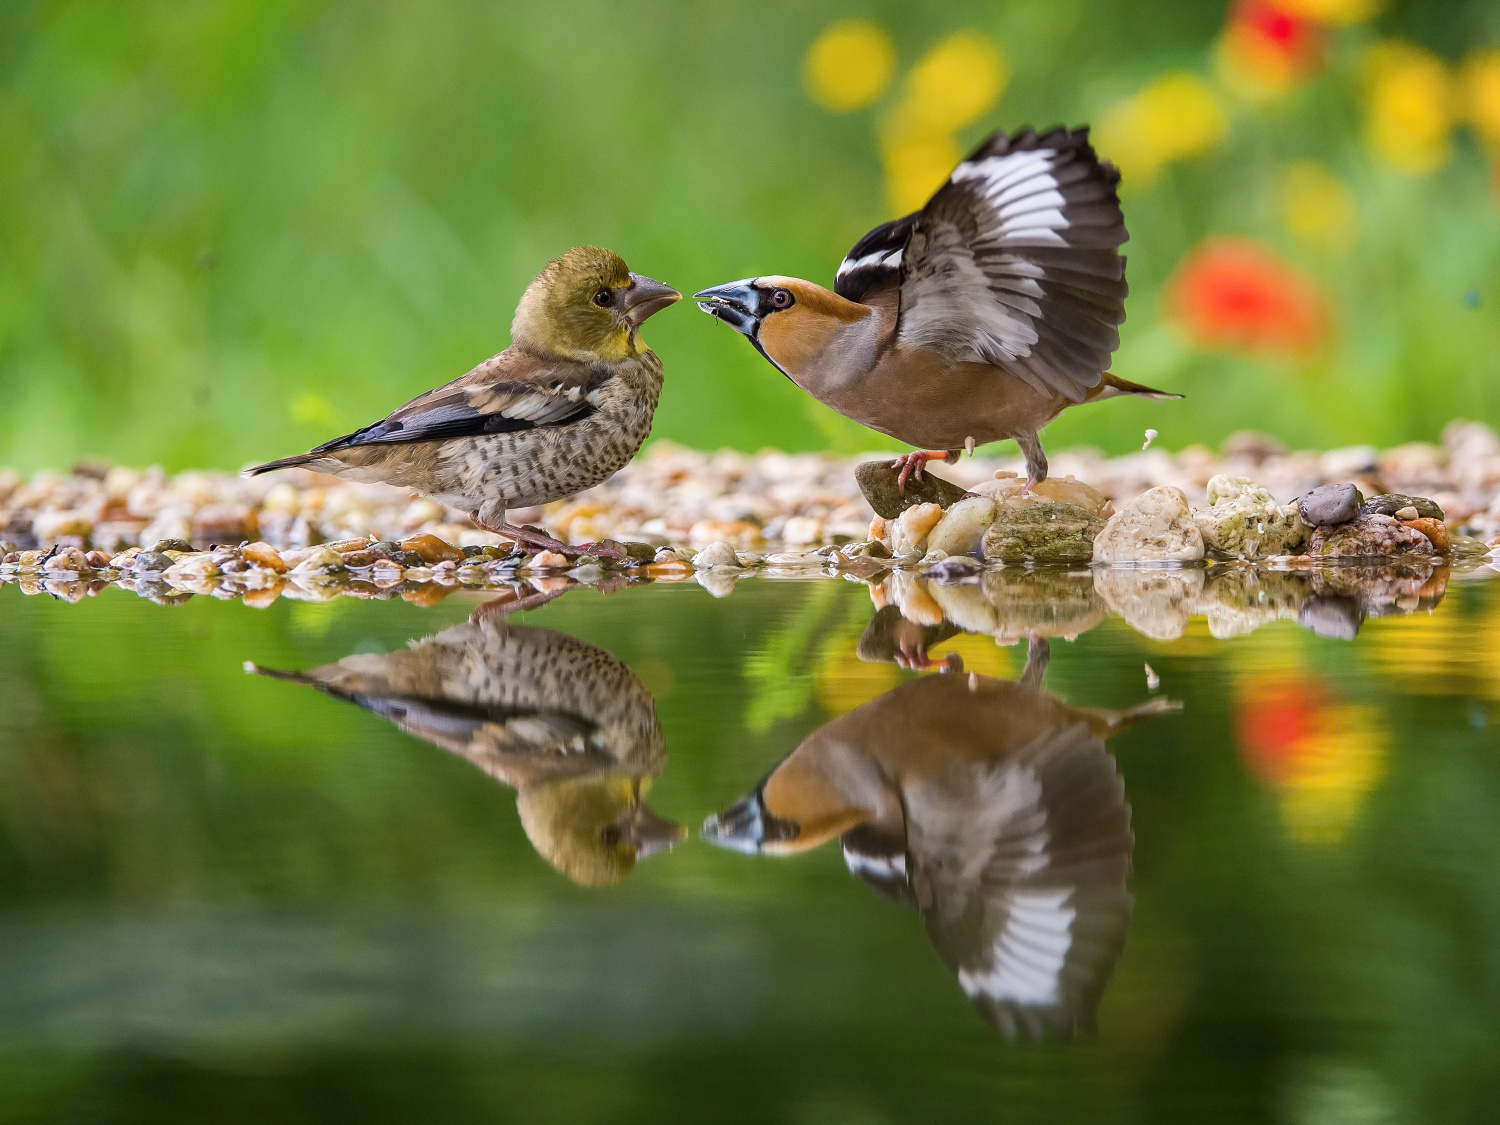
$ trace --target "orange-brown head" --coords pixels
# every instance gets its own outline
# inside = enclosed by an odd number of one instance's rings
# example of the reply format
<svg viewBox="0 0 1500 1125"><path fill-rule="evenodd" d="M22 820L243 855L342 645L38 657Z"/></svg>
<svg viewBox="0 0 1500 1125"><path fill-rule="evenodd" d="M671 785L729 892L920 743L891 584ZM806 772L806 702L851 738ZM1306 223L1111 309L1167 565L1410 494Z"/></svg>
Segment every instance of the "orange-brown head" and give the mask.
<svg viewBox="0 0 1500 1125"><path fill-rule="evenodd" d="M869 306L850 301L829 290L804 280L774 274L720 285L693 295L700 309L744 335L776 368L806 386L804 375L825 361L832 353L849 350L856 337L863 339L875 311Z"/></svg>

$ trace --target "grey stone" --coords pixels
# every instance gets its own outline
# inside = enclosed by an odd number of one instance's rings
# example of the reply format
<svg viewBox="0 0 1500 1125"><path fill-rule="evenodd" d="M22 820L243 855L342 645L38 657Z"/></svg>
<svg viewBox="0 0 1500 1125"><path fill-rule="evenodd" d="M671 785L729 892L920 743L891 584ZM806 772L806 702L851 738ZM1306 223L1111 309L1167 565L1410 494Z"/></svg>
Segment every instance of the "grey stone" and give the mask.
<svg viewBox="0 0 1500 1125"><path fill-rule="evenodd" d="M138 573L163 573L174 564L174 560L165 554L154 550L143 551L136 555L132 562L132 569Z"/></svg>
<svg viewBox="0 0 1500 1125"><path fill-rule="evenodd" d="M1394 516L1396 512L1408 507L1414 508L1419 518L1444 519L1444 513L1436 503L1427 498L1394 493L1369 497L1364 503L1361 510L1363 514L1369 515Z"/></svg>
<svg viewBox="0 0 1500 1125"><path fill-rule="evenodd" d="M1105 521L1083 508L1070 504L1051 501L1021 503L1008 502L999 506L994 521L983 536L984 558L1009 563L1031 563L1039 565L1086 564L1093 559L1095 538L1105 526Z"/></svg>
<svg viewBox="0 0 1500 1125"><path fill-rule="evenodd" d="M1205 546L1202 534L1193 518L1185 493L1175 486L1165 485L1152 488L1134 499L1111 518L1095 540L1093 556L1094 563L1113 565L1192 562L1204 559Z"/></svg>
<svg viewBox="0 0 1500 1125"><path fill-rule="evenodd" d="M945 510L967 494L964 489L933 474L929 467L919 479L915 474L908 478L904 492L898 486L898 472L888 460L862 462L855 470L855 479L861 491L877 514L887 519L894 519L908 508L923 503L935 503Z"/></svg>
<svg viewBox="0 0 1500 1125"><path fill-rule="evenodd" d="M1365 513L1352 522L1332 527L1318 527L1314 532L1308 552L1316 558L1360 558L1383 557L1413 554L1429 555L1436 551L1430 539L1419 531L1405 526L1388 515Z"/></svg>
<svg viewBox="0 0 1500 1125"><path fill-rule="evenodd" d="M1353 640L1358 632L1364 616L1358 600L1350 597L1314 595L1308 598L1299 609L1297 618L1300 625L1320 636L1342 640Z"/></svg>
<svg viewBox="0 0 1500 1125"><path fill-rule="evenodd" d="M1334 526L1352 521L1359 515L1364 498L1352 482L1319 486L1299 497L1296 503L1301 518L1311 526Z"/></svg>

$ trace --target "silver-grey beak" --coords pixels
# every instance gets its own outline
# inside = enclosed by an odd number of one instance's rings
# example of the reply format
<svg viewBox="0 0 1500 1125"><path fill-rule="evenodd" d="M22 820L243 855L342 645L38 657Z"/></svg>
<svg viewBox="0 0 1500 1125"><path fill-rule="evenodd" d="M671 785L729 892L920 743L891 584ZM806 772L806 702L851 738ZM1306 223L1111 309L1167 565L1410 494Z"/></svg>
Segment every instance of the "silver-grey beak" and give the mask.
<svg viewBox="0 0 1500 1125"><path fill-rule="evenodd" d="M642 275L630 273L631 284L624 293L622 306L626 320L634 327L638 327L651 316L681 299L681 294L669 286Z"/></svg>
<svg viewBox="0 0 1500 1125"><path fill-rule="evenodd" d="M643 802L634 808L625 830L625 836L636 846L636 857L638 861L664 850L668 850L687 836L687 828L662 817Z"/></svg>
<svg viewBox="0 0 1500 1125"><path fill-rule="evenodd" d="M757 324L760 296L754 285L755 279L745 279L706 289L695 294L694 299L700 310L722 321L737 331L751 337Z"/></svg>

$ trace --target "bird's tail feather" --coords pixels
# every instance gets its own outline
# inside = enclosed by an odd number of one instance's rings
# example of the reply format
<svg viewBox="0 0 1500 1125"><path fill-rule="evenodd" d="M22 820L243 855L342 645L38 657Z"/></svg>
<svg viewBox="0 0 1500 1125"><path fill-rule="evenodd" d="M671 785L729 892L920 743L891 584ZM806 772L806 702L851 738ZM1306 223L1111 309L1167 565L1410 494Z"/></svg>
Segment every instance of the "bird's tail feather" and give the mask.
<svg viewBox="0 0 1500 1125"><path fill-rule="evenodd" d="M307 465L324 460L321 454L306 453L283 458L245 469L242 475L253 476L276 470Z"/></svg>
<svg viewBox="0 0 1500 1125"><path fill-rule="evenodd" d="M1125 395L1149 398L1158 401L1163 401L1184 398L1181 394L1162 391L1123 379L1111 373L1105 372L1102 377L1101 383L1088 397L1087 401L1093 401Z"/></svg>
<svg viewBox="0 0 1500 1125"><path fill-rule="evenodd" d="M1165 697L1155 697L1117 714L1112 726L1115 731L1126 729L1159 715L1175 712L1183 708L1183 702Z"/></svg>
<svg viewBox="0 0 1500 1125"><path fill-rule="evenodd" d="M315 680L303 673L269 668L257 664L251 661L244 661L243 670L248 674L258 675L277 680L315 686L322 686Z"/></svg>

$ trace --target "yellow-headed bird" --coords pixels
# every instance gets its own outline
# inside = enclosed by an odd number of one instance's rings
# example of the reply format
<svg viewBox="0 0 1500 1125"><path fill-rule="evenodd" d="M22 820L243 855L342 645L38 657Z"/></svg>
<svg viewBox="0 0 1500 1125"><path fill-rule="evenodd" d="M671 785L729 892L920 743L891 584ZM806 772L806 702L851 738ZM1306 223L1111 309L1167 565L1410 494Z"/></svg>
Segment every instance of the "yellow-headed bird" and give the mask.
<svg viewBox="0 0 1500 1125"><path fill-rule="evenodd" d="M645 794L666 764L667 750L651 695L629 669L606 651L552 630L511 624L480 609L472 620L388 654L357 654L306 673L279 672L247 664L246 671L304 684L382 716L408 733L467 759L491 776L515 788L522 825L535 849L555 868L579 884L599 887L620 881L640 859L677 843L687 830L657 814L645 804Z"/></svg>
<svg viewBox="0 0 1500 1125"><path fill-rule="evenodd" d="M908 682L814 730L749 796L705 822L702 835L711 842L746 852L785 855L810 849L839 836L849 870L883 894L918 910L932 944L968 996L1008 1038L1021 1028L1033 1037L1088 1027L1123 945L1133 903L1127 884L1133 841L1122 782L1102 740L1129 725L1178 706L1161 698L1124 712L1073 708L1040 688L1046 641L1040 641L1020 682L961 674L926 675Z"/></svg>
<svg viewBox="0 0 1500 1125"><path fill-rule="evenodd" d="M1008 438L1016 440L1027 460L1029 489L1046 478L1047 464L1038 433L1067 406L1122 394L1176 398L1107 373L1125 315L1125 260L1117 250L1128 238L1116 191L1118 171L1097 159L1084 129L1056 128L1040 136L1028 127L1012 137L997 131L962 162L921 210L879 226L857 242L837 270L832 292L806 280L772 275L728 283L695 294L701 308L743 334L778 369L829 407L884 434L923 448L898 460L901 485L931 459L955 460L963 448Z"/></svg>
<svg viewBox="0 0 1500 1125"><path fill-rule="evenodd" d="M603 482L630 460L648 435L663 383L662 363L639 336L642 322L681 297L673 288L630 271L618 255L604 248L576 247L548 264L523 293L512 324L512 345L453 382L415 398L380 421L303 453L251 468L250 475L298 465L360 482L383 482L412 489L470 514L477 525L533 547L574 555L597 549L593 544L566 546L535 528L506 524L506 509L548 503Z"/></svg>

